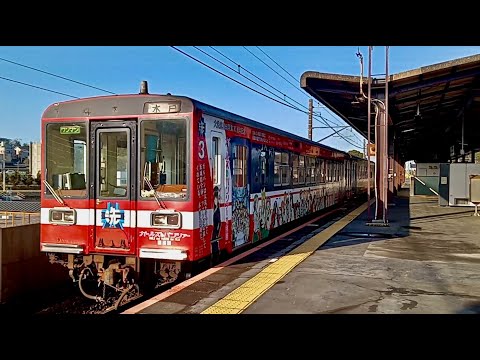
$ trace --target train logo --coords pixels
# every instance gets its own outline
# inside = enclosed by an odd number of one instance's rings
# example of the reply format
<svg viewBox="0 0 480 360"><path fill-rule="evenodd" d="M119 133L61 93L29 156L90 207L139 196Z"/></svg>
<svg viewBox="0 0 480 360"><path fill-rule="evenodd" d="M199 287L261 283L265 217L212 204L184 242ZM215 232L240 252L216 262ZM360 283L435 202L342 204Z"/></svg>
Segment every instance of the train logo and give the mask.
<svg viewBox="0 0 480 360"><path fill-rule="evenodd" d="M125 216L124 211L119 208L119 204L115 202L115 208L109 201L106 209L102 210L101 215L101 219L103 224L102 228L119 228L123 230L123 225Z"/></svg>

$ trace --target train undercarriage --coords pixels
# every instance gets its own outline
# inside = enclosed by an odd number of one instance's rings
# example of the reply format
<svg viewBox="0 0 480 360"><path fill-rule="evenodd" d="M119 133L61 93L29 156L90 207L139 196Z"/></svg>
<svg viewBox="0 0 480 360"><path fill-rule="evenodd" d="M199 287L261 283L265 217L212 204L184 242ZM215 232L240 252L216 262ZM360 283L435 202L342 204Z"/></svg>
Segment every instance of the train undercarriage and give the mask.
<svg viewBox="0 0 480 360"><path fill-rule="evenodd" d="M182 272L182 268L188 268L178 261L147 259L140 259L133 257L102 255L84 255L48 253L49 262L53 264L59 264L69 269L69 277L78 285L78 290L83 296L96 302L104 311L115 310L143 296L146 291L151 291L175 282L181 278L188 278L190 273Z"/></svg>

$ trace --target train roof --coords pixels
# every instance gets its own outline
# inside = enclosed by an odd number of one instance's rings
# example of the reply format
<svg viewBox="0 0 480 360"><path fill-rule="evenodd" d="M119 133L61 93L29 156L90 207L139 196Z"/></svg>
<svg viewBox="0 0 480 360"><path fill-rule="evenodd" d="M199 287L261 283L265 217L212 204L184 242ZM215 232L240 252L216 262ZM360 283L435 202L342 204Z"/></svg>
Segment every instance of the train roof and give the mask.
<svg viewBox="0 0 480 360"><path fill-rule="evenodd" d="M186 96L166 94L124 94L120 95L111 95L94 97L90 97L56 103L49 106L43 114L43 118L72 117L78 117L80 113L83 115L94 116L99 113L92 108L97 101L105 101L105 110L112 107L121 108L118 104L119 99L130 100L128 103L137 109L128 113L117 112L115 116L129 115L143 113L143 106L145 102L152 102L156 101L160 98L164 100L181 100L189 102L204 113L226 119L230 119L244 125L257 128L266 131L300 141L307 144L318 146L331 151L341 153L351 158L359 160L365 160L342 150L339 150L309 139L303 137L245 117ZM86 108L88 109L88 114L84 113ZM141 102L134 99L141 99Z"/></svg>
<svg viewBox="0 0 480 360"><path fill-rule="evenodd" d="M342 153L351 156L351 155L344 151L333 148L318 142L312 141L306 138L300 136L260 122L216 107L199 101L191 98L186 97L195 105L196 109L197 108L208 114L222 118L227 118L238 122L244 125L257 128L259 129L290 138L309 144L322 147L331 151L341 152Z"/></svg>

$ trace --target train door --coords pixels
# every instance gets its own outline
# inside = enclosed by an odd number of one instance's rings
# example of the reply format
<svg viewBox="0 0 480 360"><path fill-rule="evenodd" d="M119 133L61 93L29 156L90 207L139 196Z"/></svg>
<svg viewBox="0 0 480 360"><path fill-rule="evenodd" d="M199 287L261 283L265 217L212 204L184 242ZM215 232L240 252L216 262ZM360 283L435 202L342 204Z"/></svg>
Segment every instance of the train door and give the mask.
<svg viewBox="0 0 480 360"><path fill-rule="evenodd" d="M93 170L90 184L93 201L94 224L90 247L95 252L100 253L104 252L128 255L134 255L136 251L136 240L135 236L136 216L135 196L136 192L136 123L132 121L109 121L107 122L92 122L91 129L91 146L90 165Z"/></svg>
<svg viewBox="0 0 480 360"><path fill-rule="evenodd" d="M232 174L232 248L236 248L249 242L250 226L250 191L248 170L250 167L250 149L248 140L239 138L232 138L230 142L230 154Z"/></svg>
<svg viewBox="0 0 480 360"><path fill-rule="evenodd" d="M226 220L225 208L226 190L226 172L224 168L225 166L225 136L223 133L216 131L211 131L210 138L210 151L209 149L212 178L213 186L213 229L211 241L211 250L212 254L219 253L220 249L225 248L225 243L227 234L224 228L222 230L222 225Z"/></svg>

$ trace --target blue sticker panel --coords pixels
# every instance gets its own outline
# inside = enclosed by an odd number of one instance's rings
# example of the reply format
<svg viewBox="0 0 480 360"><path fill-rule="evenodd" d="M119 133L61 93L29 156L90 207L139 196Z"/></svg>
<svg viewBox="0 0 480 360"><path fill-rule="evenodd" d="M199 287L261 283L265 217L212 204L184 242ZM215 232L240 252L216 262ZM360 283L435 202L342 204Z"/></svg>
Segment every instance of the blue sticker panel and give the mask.
<svg viewBox="0 0 480 360"><path fill-rule="evenodd" d="M102 224L103 224L102 228L119 228L123 230L123 227L125 216L124 210L120 209L117 202L114 207L109 201L106 209L102 210L101 215Z"/></svg>

